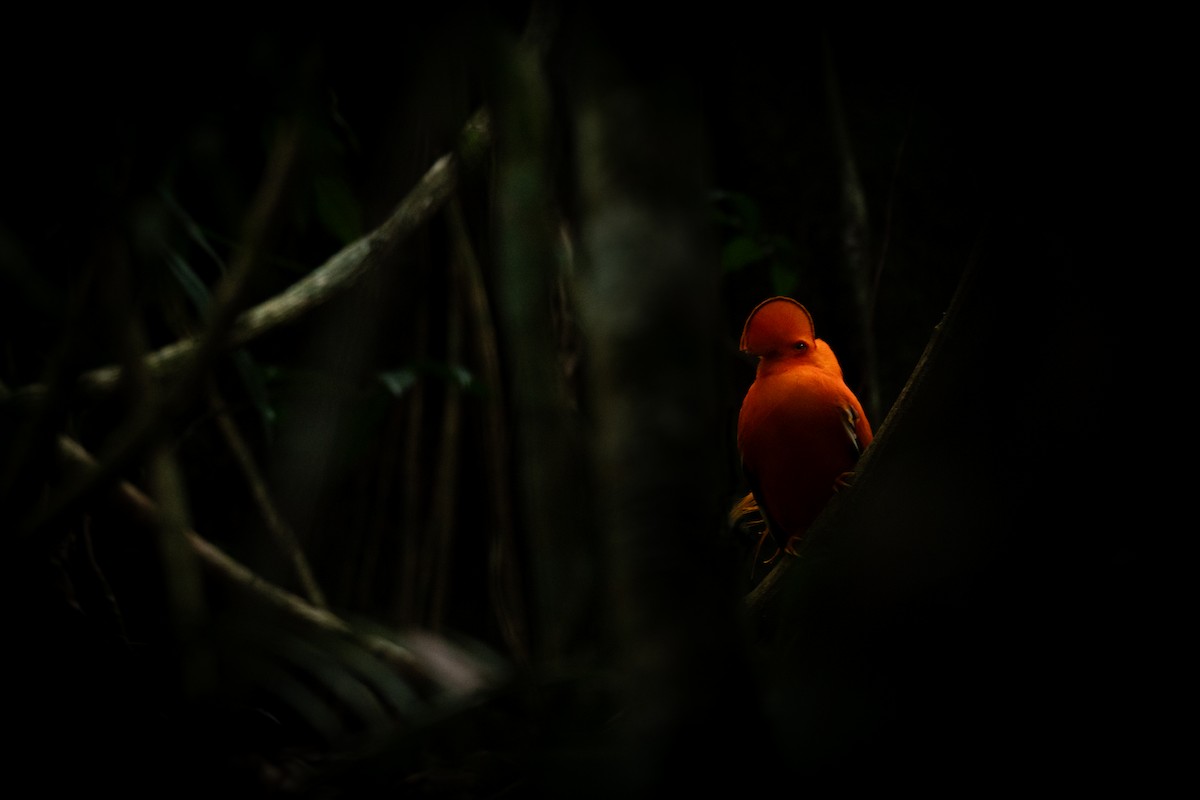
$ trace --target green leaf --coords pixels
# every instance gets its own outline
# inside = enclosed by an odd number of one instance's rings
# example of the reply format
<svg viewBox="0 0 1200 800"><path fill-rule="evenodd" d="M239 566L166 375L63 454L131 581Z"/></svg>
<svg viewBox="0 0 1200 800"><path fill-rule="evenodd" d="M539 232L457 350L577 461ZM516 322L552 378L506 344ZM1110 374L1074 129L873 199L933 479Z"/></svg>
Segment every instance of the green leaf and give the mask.
<svg viewBox="0 0 1200 800"><path fill-rule="evenodd" d="M387 390L395 397L399 397L415 385L418 379L416 370L411 367L404 367L393 370L381 371L377 373L377 377Z"/></svg>
<svg viewBox="0 0 1200 800"><path fill-rule="evenodd" d="M449 378L456 383L461 388L467 389L471 388L474 382L474 376L469 370L460 365L448 365Z"/></svg>
<svg viewBox="0 0 1200 800"><path fill-rule="evenodd" d="M765 254L765 250L758 241L749 236L738 236L725 243L722 254L722 264L724 271L729 272L736 271L763 258Z"/></svg>
<svg viewBox="0 0 1200 800"><path fill-rule="evenodd" d="M711 198L714 212L719 221L728 226L745 232L751 235L759 233L761 229L761 215L757 204L747 195L740 193L717 190L711 194Z"/></svg>
<svg viewBox="0 0 1200 800"><path fill-rule="evenodd" d="M250 399L257 411L266 436L270 438L277 420L277 412L270 402L265 373L244 347L233 352L232 357L236 369ZM184 257L177 252L171 250L166 257L169 270L202 317L207 313L212 301L212 295L207 285L198 276ZM199 229L182 210L178 209L179 216L186 220L193 238L224 268L215 252L208 245Z"/></svg>
<svg viewBox="0 0 1200 800"><path fill-rule="evenodd" d="M748 196L742 193L732 192L727 195L734 215L742 221L743 228L749 232L753 233L760 232L762 225L761 214L757 203Z"/></svg>
<svg viewBox="0 0 1200 800"><path fill-rule="evenodd" d="M197 311L202 316L206 314L211 301L211 294L208 288L191 267L187 261L177 252L171 250L166 257L169 269L188 297Z"/></svg>
<svg viewBox="0 0 1200 800"><path fill-rule="evenodd" d="M363 231L362 214L358 201L344 179L339 176L318 176L313 187L317 218L326 230L343 243L351 242L360 236Z"/></svg>
<svg viewBox="0 0 1200 800"><path fill-rule="evenodd" d="M776 261L771 263L771 278L775 293L781 295L791 295L798 283L798 277L796 271L791 267L781 262Z"/></svg>

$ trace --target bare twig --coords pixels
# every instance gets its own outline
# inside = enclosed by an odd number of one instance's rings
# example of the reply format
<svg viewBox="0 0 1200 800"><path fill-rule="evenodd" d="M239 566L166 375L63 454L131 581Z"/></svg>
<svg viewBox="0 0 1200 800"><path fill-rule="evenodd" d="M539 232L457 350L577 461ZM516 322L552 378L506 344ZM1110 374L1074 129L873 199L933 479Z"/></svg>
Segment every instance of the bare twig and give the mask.
<svg viewBox="0 0 1200 800"><path fill-rule="evenodd" d="M112 628L121 641L129 641L122 611L110 584L96 557L91 531L91 518L84 518L80 538L83 551L83 555L88 571L90 579L103 602L103 606L111 620Z"/></svg>

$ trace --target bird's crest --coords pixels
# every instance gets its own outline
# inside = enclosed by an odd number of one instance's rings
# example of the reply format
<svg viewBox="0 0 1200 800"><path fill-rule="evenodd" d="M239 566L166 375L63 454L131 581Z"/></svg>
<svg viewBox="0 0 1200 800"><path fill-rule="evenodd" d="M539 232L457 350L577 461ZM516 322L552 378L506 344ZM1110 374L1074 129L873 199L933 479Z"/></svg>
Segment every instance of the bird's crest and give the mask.
<svg viewBox="0 0 1200 800"><path fill-rule="evenodd" d="M776 346L802 339L815 342L815 327L812 316L803 305L789 297L777 296L762 301L750 313L745 323L740 342L740 350L753 355L761 355Z"/></svg>

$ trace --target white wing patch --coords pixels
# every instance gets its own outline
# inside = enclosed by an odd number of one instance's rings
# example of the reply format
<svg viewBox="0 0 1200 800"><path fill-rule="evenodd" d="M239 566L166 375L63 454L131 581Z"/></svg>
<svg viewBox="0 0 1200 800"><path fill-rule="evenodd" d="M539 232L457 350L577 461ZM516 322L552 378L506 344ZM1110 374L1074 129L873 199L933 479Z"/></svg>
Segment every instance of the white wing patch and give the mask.
<svg viewBox="0 0 1200 800"><path fill-rule="evenodd" d="M856 429L857 415L854 409L848 405L842 407L842 420L843 426L847 435L850 440L855 453L860 455L862 449Z"/></svg>

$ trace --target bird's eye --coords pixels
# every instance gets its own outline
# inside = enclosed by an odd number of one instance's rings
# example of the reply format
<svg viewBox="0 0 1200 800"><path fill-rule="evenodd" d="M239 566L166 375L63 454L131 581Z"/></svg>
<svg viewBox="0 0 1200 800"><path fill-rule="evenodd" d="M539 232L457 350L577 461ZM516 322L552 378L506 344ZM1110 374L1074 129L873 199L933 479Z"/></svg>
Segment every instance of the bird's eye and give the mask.
<svg viewBox="0 0 1200 800"><path fill-rule="evenodd" d="M802 351L807 349L807 345L803 340L794 342L793 349L797 351Z"/></svg>

